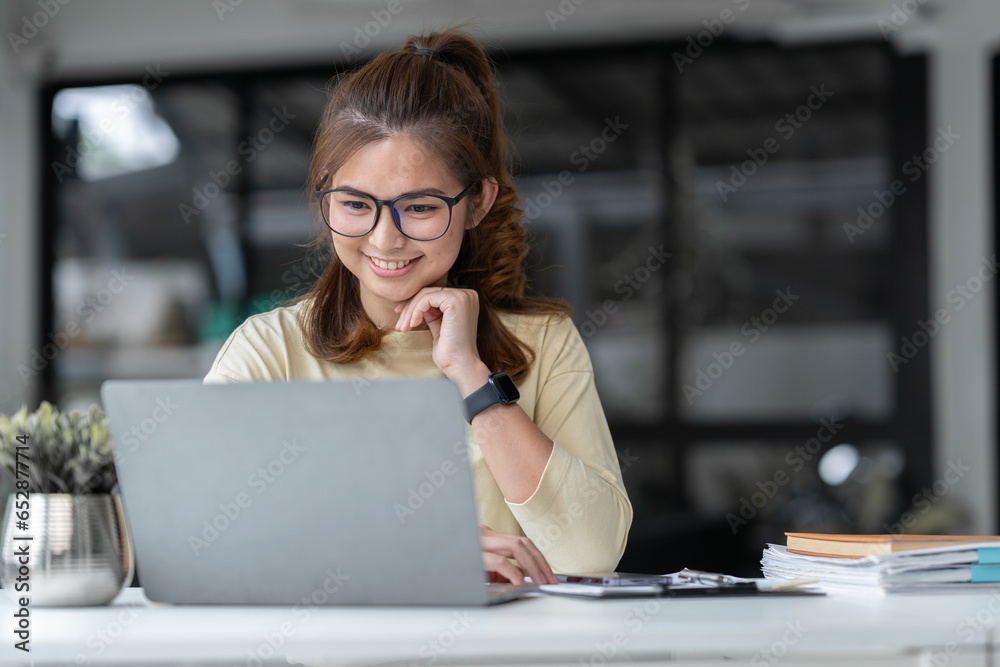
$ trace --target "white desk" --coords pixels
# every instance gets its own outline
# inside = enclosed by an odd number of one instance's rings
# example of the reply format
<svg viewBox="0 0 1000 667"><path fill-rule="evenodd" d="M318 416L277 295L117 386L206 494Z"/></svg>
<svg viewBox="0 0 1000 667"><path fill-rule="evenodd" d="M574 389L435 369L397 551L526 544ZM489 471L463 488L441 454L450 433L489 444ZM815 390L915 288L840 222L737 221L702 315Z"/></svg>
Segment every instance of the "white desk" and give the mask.
<svg viewBox="0 0 1000 667"><path fill-rule="evenodd" d="M969 594L899 595L886 598L826 597L600 600L536 597L489 608L319 608L294 610L288 607L175 607L149 604L138 589L125 590L111 607L31 609L31 654L13 649L13 606L0 595L0 665L45 667L67 665L200 665L223 666L369 664L442 665L465 664L567 664L600 667L626 662L689 664L702 667L726 664L775 665L844 665L865 664L952 667L993 664L995 624L1000 617L1000 585Z"/></svg>

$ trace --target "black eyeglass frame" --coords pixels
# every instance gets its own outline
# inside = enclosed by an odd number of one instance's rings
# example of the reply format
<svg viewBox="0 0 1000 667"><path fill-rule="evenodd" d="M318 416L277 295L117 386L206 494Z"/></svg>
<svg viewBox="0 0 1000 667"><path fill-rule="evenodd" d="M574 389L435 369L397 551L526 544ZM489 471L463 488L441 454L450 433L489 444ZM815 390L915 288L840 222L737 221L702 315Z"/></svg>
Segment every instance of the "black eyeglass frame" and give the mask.
<svg viewBox="0 0 1000 667"><path fill-rule="evenodd" d="M447 197L442 195L426 193L407 193L390 200L380 200L369 194L355 189L343 188L323 190L316 190L314 196L320 202L321 214L325 222L330 229L339 235L352 238L362 237L372 232L378 223L381 206L388 206L392 221L401 234L412 240L419 241L433 241L445 235L450 228L453 215L453 208L470 193L476 182L474 181L455 197ZM418 196L425 196L434 197L442 200L448 205L449 213L449 220L444 230L437 236L425 239L419 239L408 235L402 228L399 220L394 213L394 204L401 200ZM364 196L375 203L375 213L371 227L363 233L357 234L346 234L335 229L331 225L326 212L323 208L322 203L323 198L327 193L344 192Z"/></svg>

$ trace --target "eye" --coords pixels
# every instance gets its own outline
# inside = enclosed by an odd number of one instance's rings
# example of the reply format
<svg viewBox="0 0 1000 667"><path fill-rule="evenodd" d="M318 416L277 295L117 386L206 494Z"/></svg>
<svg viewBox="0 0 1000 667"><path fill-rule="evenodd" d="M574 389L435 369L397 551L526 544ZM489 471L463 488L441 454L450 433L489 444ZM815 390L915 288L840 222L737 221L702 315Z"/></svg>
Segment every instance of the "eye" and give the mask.
<svg viewBox="0 0 1000 667"><path fill-rule="evenodd" d="M412 217L421 219L434 216L441 210L443 202L433 196L429 195L413 194L400 199L397 203L397 210L400 210L402 214Z"/></svg>
<svg viewBox="0 0 1000 667"><path fill-rule="evenodd" d="M360 214L369 212L374 204L365 196L358 193L340 191L333 194L338 210L346 214Z"/></svg>

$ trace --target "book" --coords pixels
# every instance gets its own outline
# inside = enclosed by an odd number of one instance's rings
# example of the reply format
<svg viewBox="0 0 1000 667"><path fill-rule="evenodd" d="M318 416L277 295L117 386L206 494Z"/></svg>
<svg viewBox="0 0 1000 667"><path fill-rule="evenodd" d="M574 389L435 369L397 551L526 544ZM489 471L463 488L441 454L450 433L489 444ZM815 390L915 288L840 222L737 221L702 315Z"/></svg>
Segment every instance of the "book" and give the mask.
<svg viewBox="0 0 1000 667"><path fill-rule="evenodd" d="M788 551L804 555L846 558L860 558L873 555L894 553L954 545L991 542L1000 542L1000 536L986 536L884 535L859 535L796 533L786 532Z"/></svg>

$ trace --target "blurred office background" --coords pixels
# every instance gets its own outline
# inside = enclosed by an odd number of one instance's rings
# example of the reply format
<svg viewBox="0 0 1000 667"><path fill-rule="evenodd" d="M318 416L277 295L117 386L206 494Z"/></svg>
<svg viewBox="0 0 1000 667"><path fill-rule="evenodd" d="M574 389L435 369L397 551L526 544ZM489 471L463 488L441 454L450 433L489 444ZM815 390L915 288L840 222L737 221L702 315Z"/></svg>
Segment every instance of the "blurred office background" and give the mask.
<svg viewBox="0 0 1000 667"><path fill-rule="evenodd" d="M568 298L589 350L637 517L623 568L662 572L689 565L752 573L765 541L783 541L783 531L995 533L997 529L995 228L997 56L1000 51L1000 5L990 0L576 0L488 3L476 0L233 0L164 2L16 0L0 9L5 44L0 51L0 412L47 398L68 407L89 405L104 379L201 377L227 335L248 315L271 308L307 286L315 269L300 246L315 235L305 186L311 142L333 76L416 32L467 20L493 56L515 150L525 213L536 243L528 267L536 291Z"/></svg>

